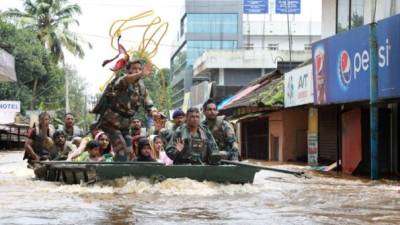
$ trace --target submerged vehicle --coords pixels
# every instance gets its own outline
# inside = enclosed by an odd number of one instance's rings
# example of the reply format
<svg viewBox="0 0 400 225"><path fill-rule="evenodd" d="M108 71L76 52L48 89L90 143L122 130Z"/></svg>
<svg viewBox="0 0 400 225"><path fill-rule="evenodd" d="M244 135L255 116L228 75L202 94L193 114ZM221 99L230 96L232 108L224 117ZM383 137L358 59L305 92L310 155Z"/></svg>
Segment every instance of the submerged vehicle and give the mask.
<svg viewBox="0 0 400 225"><path fill-rule="evenodd" d="M304 172L295 172L271 168L236 162L221 160L221 165L173 165L165 166L164 164L155 162L138 162L134 161L120 162L79 162L57 161L45 161L35 162L34 171L37 178L42 180L60 182L68 184L93 183L99 181L111 180L124 177L133 177L137 178L144 177L156 179L161 181L168 178L187 178L199 181L210 181L226 183L252 183L256 172L264 169L293 174L301 176Z"/></svg>

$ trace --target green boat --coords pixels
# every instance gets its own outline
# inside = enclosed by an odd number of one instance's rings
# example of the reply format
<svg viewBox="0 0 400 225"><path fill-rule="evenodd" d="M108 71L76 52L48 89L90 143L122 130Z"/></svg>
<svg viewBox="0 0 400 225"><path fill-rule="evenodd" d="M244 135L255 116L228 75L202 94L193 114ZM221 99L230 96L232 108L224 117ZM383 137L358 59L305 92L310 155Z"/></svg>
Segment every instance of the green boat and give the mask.
<svg viewBox="0 0 400 225"><path fill-rule="evenodd" d="M263 169L273 170L278 172L295 173L303 174L300 172L295 172L251 165L238 162L234 162L222 160L222 165L174 165L166 166L163 164L155 162L77 162L55 161L44 161L36 162L34 168L35 174L37 178L42 180L60 182L68 184L78 184L85 183L89 184L99 181L113 180L118 178L127 177L133 177L138 178L145 177L161 181L168 178L188 178L199 181L211 181L225 183L253 183L255 173Z"/></svg>

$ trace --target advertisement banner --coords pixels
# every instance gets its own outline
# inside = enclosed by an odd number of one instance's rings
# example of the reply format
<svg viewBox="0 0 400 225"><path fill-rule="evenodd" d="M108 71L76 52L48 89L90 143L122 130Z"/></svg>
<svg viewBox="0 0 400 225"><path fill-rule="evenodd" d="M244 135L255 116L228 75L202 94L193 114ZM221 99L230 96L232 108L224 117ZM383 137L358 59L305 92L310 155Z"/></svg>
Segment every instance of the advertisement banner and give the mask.
<svg viewBox="0 0 400 225"><path fill-rule="evenodd" d="M243 5L243 13L246 14L263 14L268 13L268 0L244 0Z"/></svg>
<svg viewBox="0 0 400 225"><path fill-rule="evenodd" d="M370 27L366 25L334 36L314 43L312 48L313 56L314 99L314 104L327 104L351 102L369 100L370 76L370 58L369 43ZM400 15L377 22L378 46L378 94L379 98L391 98L400 96L400 76L398 76L400 69L400 64L392 62L400 57Z"/></svg>
<svg viewBox="0 0 400 225"><path fill-rule="evenodd" d="M309 108L308 121L308 133L307 137L308 151L308 164L313 166L318 165L318 109L314 108Z"/></svg>
<svg viewBox="0 0 400 225"><path fill-rule="evenodd" d="M284 75L285 95L284 99L285 107L290 107L307 104L313 103L314 99L313 92L312 66L313 64L308 65L294 69Z"/></svg>
<svg viewBox="0 0 400 225"><path fill-rule="evenodd" d="M301 0L276 0L276 6L275 10L276 14L300 14L301 12Z"/></svg>

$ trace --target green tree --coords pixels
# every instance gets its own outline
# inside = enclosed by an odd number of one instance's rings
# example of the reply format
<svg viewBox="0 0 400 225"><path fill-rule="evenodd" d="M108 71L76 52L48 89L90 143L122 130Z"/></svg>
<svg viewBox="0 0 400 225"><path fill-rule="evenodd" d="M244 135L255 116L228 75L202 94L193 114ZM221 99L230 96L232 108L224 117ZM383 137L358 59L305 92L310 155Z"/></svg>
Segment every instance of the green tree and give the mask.
<svg viewBox="0 0 400 225"><path fill-rule="evenodd" d="M170 78L170 70L165 68L162 69L154 71L156 72L152 76L144 78L144 82L147 89L148 90L156 108L161 112L163 112L167 116L172 105L171 94L171 89L169 84ZM141 106L137 115L142 121L147 121L146 113Z"/></svg>
<svg viewBox="0 0 400 225"><path fill-rule="evenodd" d="M18 81L13 83L0 83L0 99L20 100L22 104L22 110L32 109L36 109L40 108L47 109L56 109L61 106L60 99L62 103L64 100L62 87L64 83L64 73L51 59L49 51L43 47L36 37L36 33L32 31L23 29L18 29L13 25L4 22L0 20L0 48L4 49L15 57L15 65Z"/></svg>
<svg viewBox="0 0 400 225"><path fill-rule="evenodd" d="M17 9L10 9L2 13L4 17L16 22L21 27L31 29L37 31L37 37L45 47L51 51L54 61L59 62L64 60L64 56L63 47L74 55L83 58L84 56L84 52L81 43L87 43L91 49L91 45L85 41L75 33L70 30L70 25L79 25L79 21L75 19L76 16L81 14L81 10L78 4L68 4L68 0L24 0L24 12Z"/></svg>

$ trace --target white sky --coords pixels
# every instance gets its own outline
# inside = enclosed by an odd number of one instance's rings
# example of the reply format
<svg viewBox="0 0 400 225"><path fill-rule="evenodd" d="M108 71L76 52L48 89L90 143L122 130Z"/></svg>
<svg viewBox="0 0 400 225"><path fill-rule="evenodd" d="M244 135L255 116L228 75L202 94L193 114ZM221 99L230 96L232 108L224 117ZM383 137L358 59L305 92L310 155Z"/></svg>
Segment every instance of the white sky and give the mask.
<svg viewBox="0 0 400 225"><path fill-rule="evenodd" d="M164 21L169 23L169 28L167 33L159 47L158 53L152 61L160 68L169 67L169 60L171 55L173 42L176 38L181 13L183 9L183 4L184 0L84 0L70 0L70 3L79 3L83 14L77 18L80 22L80 26L72 29L93 45L92 49L85 48L86 57L82 60L66 53L66 63L69 64L77 70L79 75L87 81L88 85L87 90L88 94L94 94L99 91L99 88L110 76L112 72L108 69L115 64L111 63L104 67L101 66L103 60L112 58L117 52L110 47L110 38L108 35L108 31L113 21L138 14L148 10L154 10L156 16L159 16ZM321 0L302 0L302 15L296 16L296 20L315 20L320 21L321 15ZM143 31L131 30L137 33L123 33L122 44L129 49L136 47L139 40L138 36L142 35ZM22 9L22 1L18 0L0 0L0 10L4 11L9 8L17 8ZM286 19L285 15L274 15L274 19ZM271 7L275 0L270 0L270 12L272 11ZM255 20L261 15L253 15Z"/></svg>

